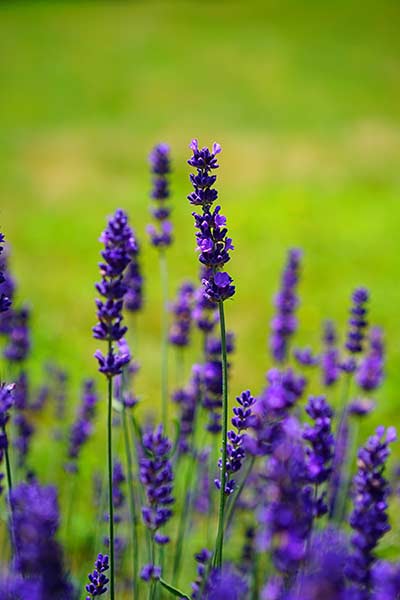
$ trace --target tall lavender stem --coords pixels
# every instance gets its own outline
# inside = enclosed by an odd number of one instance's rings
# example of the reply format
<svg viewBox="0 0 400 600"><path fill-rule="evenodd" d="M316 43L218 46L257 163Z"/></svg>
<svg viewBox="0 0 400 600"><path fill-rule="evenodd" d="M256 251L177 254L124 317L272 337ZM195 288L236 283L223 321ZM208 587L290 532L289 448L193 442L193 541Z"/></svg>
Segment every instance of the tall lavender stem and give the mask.
<svg viewBox="0 0 400 600"><path fill-rule="evenodd" d="M108 468L109 521L109 537L110 559L110 596L111 600L114 600L115 596L115 573L114 550L114 517L113 494L113 463L112 440L112 411L113 389L113 384L112 377L108 377L108 402L107 425L107 446ZM109 344L109 352L111 352L112 347L112 343L110 339Z"/></svg>
<svg viewBox="0 0 400 600"><path fill-rule="evenodd" d="M138 589L138 571L139 567L138 560L139 556L138 539L138 534L137 530L138 526L138 520L134 492L132 472L132 467L131 446L129 436L128 424L125 405L123 403L122 413L124 436L124 441L127 464L128 490L131 526L132 546L132 557L133 579L133 596L135 600L139 600Z"/></svg>
<svg viewBox="0 0 400 600"><path fill-rule="evenodd" d="M222 448L221 481L218 520L218 526L214 556L213 557L213 565L216 567L221 567L223 554L224 533L225 513L226 490L227 470L227 442L228 420L228 372L226 342L226 332L224 308L223 301L219 301L220 330L222 354L222 399L223 403L222 414Z"/></svg>

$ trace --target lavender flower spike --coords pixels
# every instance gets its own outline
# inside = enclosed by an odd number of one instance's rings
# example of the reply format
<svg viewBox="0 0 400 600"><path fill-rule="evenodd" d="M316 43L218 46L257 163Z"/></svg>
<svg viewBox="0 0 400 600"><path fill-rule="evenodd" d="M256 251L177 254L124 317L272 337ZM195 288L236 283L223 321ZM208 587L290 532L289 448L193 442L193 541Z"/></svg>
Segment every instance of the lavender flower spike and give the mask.
<svg viewBox="0 0 400 600"><path fill-rule="evenodd" d="M223 270L225 265L230 259L230 251L234 249L231 238L227 237L226 218L220 214L221 207L217 206L213 211L211 207L218 195L217 191L212 187L216 180L216 175L211 175L211 171L219 167L216 156L221 150L220 144L214 144L211 152L208 148L199 149L197 140L193 140L190 146L193 153L192 157L188 160L188 164L197 169L197 174L191 174L190 179L195 191L188 195L189 202L194 205L202 207L202 213L193 213L195 221L195 226L198 231L196 235L200 263L204 266L203 283L206 298L215 302L223 301L235 294L235 288L232 284L232 278Z"/></svg>
<svg viewBox="0 0 400 600"><path fill-rule="evenodd" d="M172 304L171 309L174 319L174 321L170 329L169 336L170 343L178 347L186 347L189 343L189 339L192 322L192 309L195 287L189 282L185 282L179 287L178 294L176 301Z"/></svg>
<svg viewBox="0 0 400 600"><path fill-rule="evenodd" d="M299 277L301 253L300 249L291 249L288 254L287 263L282 275L281 288L276 296L275 301L276 314L271 323L270 350L274 359L280 363L284 362L288 354L289 342L297 327L297 320L295 316L295 311L298 305L298 298L296 293Z"/></svg>
<svg viewBox="0 0 400 600"><path fill-rule="evenodd" d="M354 480L354 508L350 518L350 524L355 533L352 538L353 552L347 565L346 574L348 578L360 592L362 600L369 598L369 594L372 578L372 567L376 559L374 551L380 539L390 529L387 512L387 501L389 493L389 485L383 474L389 453L389 444L396 440L396 430L390 426L386 432L384 427L378 427L375 434L369 438L365 446L358 451L358 470Z"/></svg>
<svg viewBox="0 0 400 600"><path fill-rule="evenodd" d="M127 288L124 299L125 309L132 313L138 312L143 307L143 279L139 257L140 251L139 244L136 239L135 249L131 251L130 256L131 260L125 272L124 282Z"/></svg>
<svg viewBox="0 0 400 600"><path fill-rule="evenodd" d="M339 353L336 346L337 338L334 323L328 320L324 323L323 342L325 347L321 357L321 367L323 384L328 387L333 385L338 379L340 373L339 358Z"/></svg>
<svg viewBox="0 0 400 600"><path fill-rule="evenodd" d="M149 160L153 177L153 187L151 196L155 203L155 207L151 212L158 226L149 225L147 229L151 239L151 243L156 247L162 249L172 244L172 223L168 220L171 210L168 201L170 194L168 177L171 171L170 164L170 150L168 145L164 143L160 143L154 147L149 157Z"/></svg>
<svg viewBox="0 0 400 600"><path fill-rule="evenodd" d="M8 310L11 306L11 301L9 297L1 289L0 296L0 313L2 313ZM0 256L4 251L4 234L0 232ZM1 271L0 269L0 285L6 282L6 279L2 269Z"/></svg>
<svg viewBox="0 0 400 600"><path fill-rule="evenodd" d="M363 351L363 344L365 333L368 323L366 319L367 309L366 304L369 299L369 292L364 288L357 288L352 295L353 304L350 310L349 329L345 346L350 355L350 357L342 363L341 367L345 372L352 373L356 370L357 366L355 356Z"/></svg>
<svg viewBox="0 0 400 600"><path fill-rule="evenodd" d="M381 329L377 327L371 328L369 339L370 347L368 353L361 362L358 368L355 376L357 384L365 391L371 391L377 389L383 381L384 373L384 350L383 335Z"/></svg>
<svg viewBox="0 0 400 600"><path fill-rule="evenodd" d="M100 239L104 243L105 247L101 254L103 259L99 266L102 277L102 281L95 286L103 300L96 299L98 323L93 329L94 338L108 341L109 347L106 357L98 350L95 355L99 363L99 370L108 377L114 377L122 372L122 367L130 360L126 354L116 354L113 347L113 342L119 341L126 332L127 328L122 325L122 316L123 300L127 289L123 280L124 272L130 261L131 253L136 251L136 243L131 229L128 224L127 215L121 210L117 210L110 219L106 228Z"/></svg>
<svg viewBox="0 0 400 600"><path fill-rule="evenodd" d="M95 568L88 576L90 583L86 585L86 590L89 594L86 598L86 600L91 600L91 599L102 595L108 591L106 585L108 584L109 580L104 573L109 569L109 560L108 556L100 553L97 558L95 564Z"/></svg>

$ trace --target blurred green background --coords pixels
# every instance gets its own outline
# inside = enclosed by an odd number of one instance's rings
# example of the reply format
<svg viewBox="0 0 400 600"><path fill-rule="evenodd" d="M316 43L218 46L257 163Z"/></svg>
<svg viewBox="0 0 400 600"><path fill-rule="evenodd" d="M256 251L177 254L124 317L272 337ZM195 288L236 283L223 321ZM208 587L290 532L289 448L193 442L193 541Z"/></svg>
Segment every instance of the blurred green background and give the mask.
<svg viewBox="0 0 400 600"><path fill-rule="evenodd" d="M197 277L191 208L185 198L189 191L188 144L193 136L208 145L217 139L223 147L217 187L236 247L230 267L237 286L237 296L227 304L228 326L237 332L237 350L233 371L232 394L250 386L257 393L269 363L266 351L268 324L272 314L271 301L288 246L300 245L305 253L298 345L319 343L321 320L333 316L344 331L351 289L361 284L372 289L371 320L386 327L389 358L388 379L380 395L379 421L393 420L397 416L400 349L400 204L400 70L399 3L388 1L299 2L287 0L248 1L114 2L2 2L0 6L0 224L13 248L12 268L18 279L20 300L30 300L34 313L34 366L50 357L63 364L75 381L96 371L91 327L95 321L93 285L97 278L98 238L108 214L119 206L127 209L142 246L146 285L146 309L135 324L142 370L137 388L146 406L159 404L159 281L157 255L147 242L149 176L146 156L154 143L164 141L171 143L174 171L172 180L176 242L169 252L171 296L182 277ZM173 357L170 370L175 378Z"/></svg>

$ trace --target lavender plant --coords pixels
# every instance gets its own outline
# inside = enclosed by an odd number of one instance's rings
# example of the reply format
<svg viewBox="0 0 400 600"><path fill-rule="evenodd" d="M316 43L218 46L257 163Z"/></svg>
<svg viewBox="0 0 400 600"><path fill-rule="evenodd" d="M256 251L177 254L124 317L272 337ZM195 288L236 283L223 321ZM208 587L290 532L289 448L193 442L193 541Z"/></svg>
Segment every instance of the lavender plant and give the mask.
<svg viewBox="0 0 400 600"><path fill-rule="evenodd" d="M215 187L220 145L202 148L193 139L189 161L193 190L188 196L193 212L200 268L200 286L184 283L170 309L173 321L169 330L164 319L160 414L150 412L152 401L136 379L138 363L132 359L124 313L141 311L143 278L137 242L125 211L116 210L100 239L103 244L94 337L107 343L105 352L97 351L98 370L107 380L106 432L98 424L102 410L95 375L85 378L77 410L68 409L74 385L66 364L48 369L37 393L26 358L32 352L30 314L24 306L14 306L15 286L0 233L0 333L4 340L2 358L13 383L0 382L0 534L4 536L0 566L0 598L6 600L74 600L83 595L88 600L101 596L122 600L166 600L171 597L195 600L400 600L400 552L395 533L387 537L398 499L385 472L396 436L394 428L378 427L357 452L359 423L363 434L386 373L384 334L379 327L369 325L369 292L363 287L353 291L348 330L344 335L333 321L324 322L321 347L296 345L298 292L302 253L298 248L289 251L268 336L270 353L275 364L266 368L266 383L250 381L254 396L247 389L236 397L229 423L228 376L234 366L235 335L225 327L225 302L236 294L232 278L226 270L233 249ZM172 239L169 198L170 149L158 144L151 155L155 225L149 232L163 262ZM169 398L165 354L167 340L194 360L187 384L182 380ZM58 439L49 439L48 456L40 462L30 444L35 429L43 446L55 421ZM96 443L106 445L106 477L102 478L104 459L99 453L81 455L82 446ZM61 481L61 514L56 485L41 484L55 478L58 470L69 485ZM95 500L88 499L87 482L96 466ZM70 532L69 513L81 527ZM164 284L162 309L165 317L168 297ZM57 535L61 525L65 548Z"/></svg>

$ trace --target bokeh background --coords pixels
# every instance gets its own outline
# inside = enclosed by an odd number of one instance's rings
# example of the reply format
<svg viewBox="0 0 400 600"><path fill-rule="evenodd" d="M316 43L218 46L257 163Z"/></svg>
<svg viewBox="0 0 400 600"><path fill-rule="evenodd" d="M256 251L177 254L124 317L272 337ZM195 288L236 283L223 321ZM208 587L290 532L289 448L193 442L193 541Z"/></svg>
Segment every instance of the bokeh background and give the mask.
<svg viewBox="0 0 400 600"><path fill-rule="evenodd" d="M223 147L217 187L236 247L230 268L237 286L237 296L227 304L228 326L237 333L237 350L232 371L232 394L248 386L257 393L269 363L266 346L273 297L288 246L301 246L305 251L298 345L318 346L323 318L334 317L344 333L351 290L361 284L372 290L371 320L387 329L388 377L379 397L378 421L391 422L397 419L400 357L400 206L400 71L399 2L387 0L373 1L298 2L294 0L228 1L93 1L1 2L0 12L0 225L12 246L12 269L18 280L20 301L28 300L33 308L34 368L38 378L42 362L52 357L70 373L73 389L83 376L96 375L91 328L95 321L94 284L98 276L99 236L108 214L118 207L126 208L142 245L146 287L146 309L135 324L142 369L137 388L145 407L158 406L159 382L160 291L157 256L146 240L150 181L146 156L154 143L165 140L172 146L175 243L169 252L171 297L182 278L198 276L191 211L186 196L189 191L188 143L194 136L207 145L217 139ZM171 378L179 377L171 356ZM70 414L76 401L72 396Z"/></svg>

